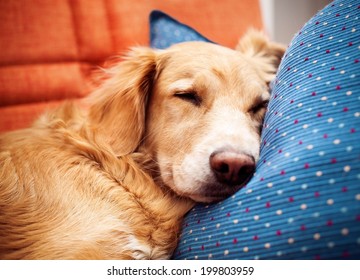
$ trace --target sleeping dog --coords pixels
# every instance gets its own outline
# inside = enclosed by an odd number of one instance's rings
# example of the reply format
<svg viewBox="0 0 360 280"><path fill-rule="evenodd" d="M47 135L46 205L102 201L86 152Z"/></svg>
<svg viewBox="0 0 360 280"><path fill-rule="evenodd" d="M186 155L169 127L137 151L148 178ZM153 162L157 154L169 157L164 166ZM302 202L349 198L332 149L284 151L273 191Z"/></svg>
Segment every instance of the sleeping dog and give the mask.
<svg viewBox="0 0 360 280"><path fill-rule="evenodd" d="M132 49L122 62L106 70L107 79L87 100L89 105L80 107L69 102L53 112L44 114L29 128L0 135L0 259L165 259L170 257L176 245L182 218L195 202L212 202L221 200L239 190L252 176L259 153L261 127L269 98L268 83L273 78L284 51L284 47L268 41L260 32L250 31L240 41L236 50L209 43L199 42L188 42L175 45L165 50L158 50L142 47Z"/></svg>

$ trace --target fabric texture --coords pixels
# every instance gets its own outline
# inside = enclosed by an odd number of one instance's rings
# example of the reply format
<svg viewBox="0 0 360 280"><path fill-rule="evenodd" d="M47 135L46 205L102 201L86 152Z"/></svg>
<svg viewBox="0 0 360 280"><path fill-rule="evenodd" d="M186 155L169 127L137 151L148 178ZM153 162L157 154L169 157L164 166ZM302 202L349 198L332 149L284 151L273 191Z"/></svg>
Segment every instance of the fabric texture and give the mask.
<svg viewBox="0 0 360 280"><path fill-rule="evenodd" d="M200 0L188 1L185 6L182 0L163 1L153 0L108 0L78 1L56 0L50 1L19 0L15 1L0 1L0 132L26 127L44 110L65 99L79 99L87 95L93 89L92 74L108 57L126 52L130 47L149 44L148 32L149 34L148 14L155 9L160 9L177 16L181 21L185 21L210 36L223 45L235 45L238 38L249 26L261 27L261 15L258 1L248 0L232 0L214 1Z"/></svg>
<svg viewBox="0 0 360 280"><path fill-rule="evenodd" d="M179 244L173 259L360 259L360 147L359 143L360 123L360 94L359 69L360 27L359 23L360 7L360 0L337 0L318 12L300 31L293 39L281 63L276 78L272 84L272 94L265 120L262 135L260 157L254 177L242 190L226 200L215 204L197 206L189 212L185 219ZM153 22L154 32L163 32L166 26L159 28L159 24L167 25L164 15L161 22ZM171 41L163 45L169 45L174 38L166 32L155 36ZM174 27L175 22L169 17L170 26L174 33L185 26Z"/></svg>
<svg viewBox="0 0 360 280"><path fill-rule="evenodd" d="M150 34L150 43L153 48L161 49L165 49L169 47L174 44L191 41L196 41L213 42L206 38L194 29L187 25L179 22L175 19L164 13L160 11L152 11L150 15L150 27L151 25Z"/></svg>

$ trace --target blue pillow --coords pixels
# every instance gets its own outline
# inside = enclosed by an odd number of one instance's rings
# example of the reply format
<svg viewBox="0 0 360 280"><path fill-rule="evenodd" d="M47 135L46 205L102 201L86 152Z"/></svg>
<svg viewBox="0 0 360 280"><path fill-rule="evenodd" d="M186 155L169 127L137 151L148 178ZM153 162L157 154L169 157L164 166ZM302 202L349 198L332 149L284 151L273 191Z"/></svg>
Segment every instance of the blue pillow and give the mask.
<svg viewBox="0 0 360 280"><path fill-rule="evenodd" d="M183 42L192 41L199 41L212 42L203 36L192 28L186 25L181 23L164 13L157 10L153 10L150 15L150 43L151 47L159 49L164 49L169 47L174 44Z"/></svg>
<svg viewBox="0 0 360 280"><path fill-rule="evenodd" d="M265 120L261 143L260 159L254 176L247 186L231 197L219 203L207 205L198 205L191 210L185 218L178 247L174 253L173 259L360 259L360 81L359 22L360 0L339 1L330 4L312 18L293 39L281 63L276 78L272 83L272 94ZM179 22L175 28L173 20L166 36L155 34L167 26L167 21L163 20L159 29L152 31L153 36L170 40L163 45L172 45L171 30L184 27Z"/></svg>

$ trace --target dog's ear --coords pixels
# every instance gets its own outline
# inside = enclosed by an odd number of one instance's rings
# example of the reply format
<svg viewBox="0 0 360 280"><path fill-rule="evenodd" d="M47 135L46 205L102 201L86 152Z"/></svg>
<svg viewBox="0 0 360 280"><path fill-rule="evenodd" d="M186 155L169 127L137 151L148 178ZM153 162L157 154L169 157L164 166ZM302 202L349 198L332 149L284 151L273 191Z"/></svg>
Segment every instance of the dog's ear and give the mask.
<svg viewBox="0 0 360 280"><path fill-rule="evenodd" d="M131 49L123 61L105 71L109 76L99 88L90 97L90 104L89 114L90 124L95 131L98 137L104 137L106 142L109 144L117 155L124 155L132 152L137 148L145 130L145 117L146 105L156 74L156 51L149 48L141 47Z"/></svg>
<svg viewBox="0 0 360 280"><path fill-rule="evenodd" d="M260 31L254 29L250 29L240 40L236 48L239 51L247 57L251 58L255 62L255 66L258 72L263 79L268 83L273 79L276 73L278 67L281 61L283 55L286 49L283 45L276 43L272 42Z"/></svg>

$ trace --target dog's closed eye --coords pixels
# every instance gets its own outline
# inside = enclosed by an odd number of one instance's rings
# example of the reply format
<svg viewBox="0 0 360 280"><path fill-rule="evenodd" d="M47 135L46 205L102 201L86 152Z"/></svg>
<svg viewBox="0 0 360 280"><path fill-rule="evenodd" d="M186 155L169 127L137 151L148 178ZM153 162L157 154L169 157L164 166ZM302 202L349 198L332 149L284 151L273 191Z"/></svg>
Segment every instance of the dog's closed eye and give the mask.
<svg viewBox="0 0 360 280"><path fill-rule="evenodd" d="M202 100L200 96L194 91L180 91L182 92L177 92L173 95L176 97L180 99L190 103L198 107L199 106L201 105Z"/></svg>
<svg viewBox="0 0 360 280"><path fill-rule="evenodd" d="M263 100L257 103L253 106L250 108L249 112L253 114L256 114L260 112L260 110L265 109L267 108L269 100Z"/></svg>

